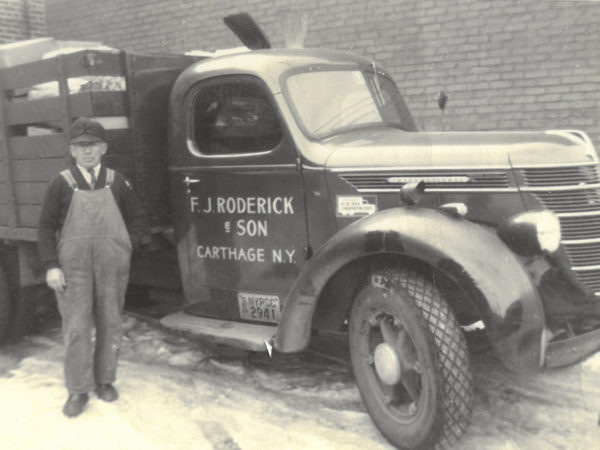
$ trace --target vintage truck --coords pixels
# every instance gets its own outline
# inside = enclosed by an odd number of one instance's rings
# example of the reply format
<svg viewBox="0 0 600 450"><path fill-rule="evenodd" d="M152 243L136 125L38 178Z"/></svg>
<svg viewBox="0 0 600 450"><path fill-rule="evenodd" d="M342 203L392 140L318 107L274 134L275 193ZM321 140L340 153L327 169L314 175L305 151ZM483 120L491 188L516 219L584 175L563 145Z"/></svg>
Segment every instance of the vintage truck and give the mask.
<svg viewBox="0 0 600 450"><path fill-rule="evenodd" d="M222 57L154 56L86 50L0 70L0 332L4 337L23 328L30 303L44 286L36 249L36 225L46 182L68 163L68 125L75 116L96 116L108 129L110 147L104 163L124 173L134 184L151 221L152 240L132 259L131 290L142 289L154 303L164 302L176 311L161 318L163 326L196 333L212 340L256 351L299 352L307 347L314 330L347 332L353 373L368 412L384 436L397 446L410 449L453 446L467 428L473 393L466 332L483 327L497 356L516 371L574 364L600 349L600 180L597 155L587 135L580 131L506 132L419 132L391 76L371 60L341 52L310 49L269 49L263 35L242 33L242 41L256 50ZM55 82L56 92L49 96L31 95L40 86ZM98 79L106 76L119 78L116 89L104 89Z"/></svg>

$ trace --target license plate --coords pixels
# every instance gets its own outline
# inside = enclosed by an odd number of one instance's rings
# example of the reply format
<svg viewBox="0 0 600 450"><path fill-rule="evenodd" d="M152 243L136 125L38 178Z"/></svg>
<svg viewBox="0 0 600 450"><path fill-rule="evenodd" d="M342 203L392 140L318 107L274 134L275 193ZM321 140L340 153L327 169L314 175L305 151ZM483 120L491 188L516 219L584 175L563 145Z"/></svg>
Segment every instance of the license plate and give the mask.
<svg viewBox="0 0 600 450"><path fill-rule="evenodd" d="M273 323L278 323L280 319L280 300L278 296L270 295L247 293L239 292L238 297L240 317L243 319L257 321Z"/></svg>

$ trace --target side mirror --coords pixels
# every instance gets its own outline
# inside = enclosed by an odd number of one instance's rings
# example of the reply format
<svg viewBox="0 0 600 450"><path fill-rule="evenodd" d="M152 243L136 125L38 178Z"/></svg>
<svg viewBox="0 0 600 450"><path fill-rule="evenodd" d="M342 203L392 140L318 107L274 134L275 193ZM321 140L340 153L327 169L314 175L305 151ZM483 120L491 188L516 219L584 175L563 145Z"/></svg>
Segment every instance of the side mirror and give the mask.
<svg viewBox="0 0 600 450"><path fill-rule="evenodd" d="M438 105L441 111L444 111L448 100L448 96L446 95L444 91L440 91L437 99Z"/></svg>
<svg viewBox="0 0 600 450"><path fill-rule="evenodd" d="M408 205L415 205L419 203L423 194L425 190L425 181L418 181L420 182L407 183L401 188L400 195L403 204Z"/></svg>

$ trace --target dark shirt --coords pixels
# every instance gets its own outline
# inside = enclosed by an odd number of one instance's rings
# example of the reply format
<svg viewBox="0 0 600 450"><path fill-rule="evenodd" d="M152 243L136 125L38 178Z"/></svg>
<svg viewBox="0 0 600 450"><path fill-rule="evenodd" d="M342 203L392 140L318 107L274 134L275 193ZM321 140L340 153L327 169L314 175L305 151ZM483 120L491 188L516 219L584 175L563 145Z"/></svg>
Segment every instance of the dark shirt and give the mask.
<svg viewBox="0 0 600 450"><path fill-rule="evenodd" d="M55 267L59 267L57 247L59 233L62 229L72 200L73 190L60 173L49 184L44 199L38 225L38 244L41 262L45 270ZM119 173L115 171L115 176L110 188L129 232L130 239L134 250L139 249L140 242L146 228L146 217L138 198L129 182ZM86 191L91 189L78 168L74 165L69 169L76 180L78 188ZM102 164L95 189L105 188L106 183L106 168Z"/></svg>

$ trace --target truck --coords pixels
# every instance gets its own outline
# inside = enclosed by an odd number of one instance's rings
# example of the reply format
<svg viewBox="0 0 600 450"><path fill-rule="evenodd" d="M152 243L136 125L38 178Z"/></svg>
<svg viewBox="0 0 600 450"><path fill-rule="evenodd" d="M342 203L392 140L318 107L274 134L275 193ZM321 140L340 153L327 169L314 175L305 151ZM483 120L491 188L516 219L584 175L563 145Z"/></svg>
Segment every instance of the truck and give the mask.
<svg viewBox="0 0 600 450"><path fill-rule="evenodd" d="M373 60L344 52L318 49L273 49L259 27L243 14L225 20L251 51L217 57L147 56L118 51L86 50L0 69L0 332L4 338L24 328L32 302L45 287L37 253L36 226L46 183L68 163L69 124L76 116L94 116L107 127L109 147L104 163L129 177L150 219L150 239L132 259L130 290L169 307L160 324L252 351L300 352L307 347L315 331L347 333L351 369L368 414L386 439L399 448L441 448L455 445L467 428L474 394L467 337L475 330L485 333L496 356L512 369L528 371L572 365L600 349L600 179L597 154L586 132L572 130L501 132L420 132L390 74ZM50 82L57 88L52 96L31 95Z"/></svg>

